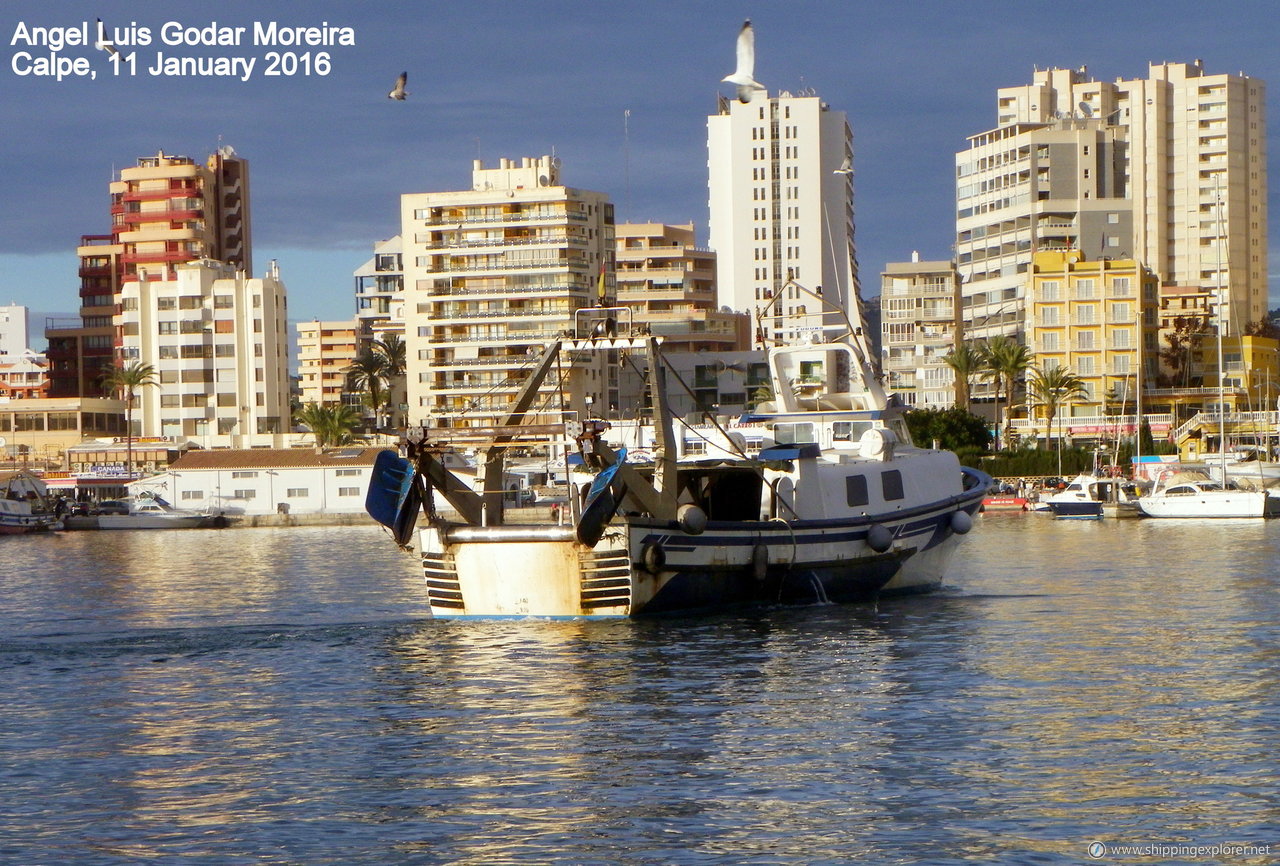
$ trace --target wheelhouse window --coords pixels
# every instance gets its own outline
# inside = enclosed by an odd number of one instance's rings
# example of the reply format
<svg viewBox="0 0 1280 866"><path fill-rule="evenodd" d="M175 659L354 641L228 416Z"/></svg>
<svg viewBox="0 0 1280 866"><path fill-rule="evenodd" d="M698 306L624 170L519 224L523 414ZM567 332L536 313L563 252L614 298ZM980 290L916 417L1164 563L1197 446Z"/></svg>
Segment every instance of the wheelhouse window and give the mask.
<svg viewBox="0 0 1280 866"><path fill-rule="evenodd" d="M891 470L882 473L882 487L885 501L894 501L904 499L904 490L902 476L900 470Z"/></svg>
<svg viewBox="0 0 1280 866"><path fill-rule="evenodd" d="M867 479L865 475L852 475L846 477L846 493L848 506L855 507L867 505L869 501Z"/></svg>

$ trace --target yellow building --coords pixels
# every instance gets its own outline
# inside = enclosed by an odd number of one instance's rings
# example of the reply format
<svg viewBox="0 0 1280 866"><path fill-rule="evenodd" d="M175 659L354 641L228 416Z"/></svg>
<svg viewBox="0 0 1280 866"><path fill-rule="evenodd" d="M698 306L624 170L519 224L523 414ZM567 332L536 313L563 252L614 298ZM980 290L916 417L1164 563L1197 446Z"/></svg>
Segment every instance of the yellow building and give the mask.
<svg viewBox="0 0 1280 866"><path fill-rule="evenodd" d="M750 319L744 314L721 311L717 308L716 283L716 256L713 251L695 246L694 225L668 225L656 223L616 225L616 256L617 304L631 309L634 324L664 337L664 351L733 351L749 349Z"/></svg>
<svg viewBox="0 0 1280 866"><path fill-rule="evenodd" d="M1158 345L1155 312L1158 295L1158 279L1134 260L1109 260L1087 261L1080 250L1037 252L1030 268L1027 343L1034 356L1034 365L1044 371L1064 366L1081 378L1088 395L1059 410L1068 417L1103 416L1112 408L1134 403L1139 381L1150 383Z"/></svg>
<svg viewBox="0 0 1280 866"><path fill-rule="evenodd" d="M347 369L358 356L358 324L356 320L340 321L315 321L296 324L301 394L301 402L304 406L311 403L323 406L334 406L342 404L347 390Z"/></svg>

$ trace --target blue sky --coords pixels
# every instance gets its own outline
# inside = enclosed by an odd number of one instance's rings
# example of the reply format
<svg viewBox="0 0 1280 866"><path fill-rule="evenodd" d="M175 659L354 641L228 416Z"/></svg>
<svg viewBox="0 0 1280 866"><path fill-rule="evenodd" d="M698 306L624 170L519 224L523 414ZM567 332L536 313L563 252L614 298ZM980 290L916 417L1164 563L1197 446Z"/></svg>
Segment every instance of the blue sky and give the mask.
<svg viewBox="0 0 1280 866"><path fill-rule="evenodd" d="M1035 67L1084 65L1099 79L1144 77L1149 62L1203 60L1208 73L1241 72L1269 83L1271 211L1280 188L1280 138L1274 94L1280 94L1280 28L1272 5L1246 2L894 2L549 2L442 4L259 0L89 2L8 0L0 10L4 63L0 70L0 190L0 303L28 304L39 315L74 312L78 305L75 248L81 235L109 231L107 183L113 172L159 150L200 159L224 142L251 163L255 271L279 260L293 319L345 319L354 313L351 272L370 256L373 242L396 234L400 193L467 188L472 160L557 154L567 185L610 193L621 220L693 221L705 242L707 215L705 123L733 63L734 38L743 18L751 17L757 32L757 78L771 90L812 88L834 108L847 112L854 134L856 239L866 295L876 294L882 266L919 251L925 259L951 256L954 155L970 135L995 126L995 89L1029 82ZM137 75L114 77L103 53L90 47L65 47L60 57L88 59L97 78L18 75L13 66L18 52L47 57L47 50L13 43L18 28L74 26L100 15L114 27L150 27L154 43L139 49ZM343 25L355 28L356 46L331 48L328 75L263 76L268 48L249 44L254 21L289 26ZM251 80L147 75L157 54L259 58ZM161 27L172 20L186 27L242 26L250 29L240 47L167 46L160 42ZM409 70L409 100L394 103L385 95L400 71ZM1279 216L1271 225L1271 269L1280 272ZM32 344L42 347L43 318L32 318Z"/></svg>

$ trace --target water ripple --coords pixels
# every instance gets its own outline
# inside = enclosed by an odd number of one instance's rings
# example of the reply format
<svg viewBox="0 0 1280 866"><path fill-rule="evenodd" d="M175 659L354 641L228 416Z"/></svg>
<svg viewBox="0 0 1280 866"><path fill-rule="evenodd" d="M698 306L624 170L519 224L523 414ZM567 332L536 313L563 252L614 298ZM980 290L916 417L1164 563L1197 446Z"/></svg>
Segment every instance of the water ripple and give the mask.
<svg viewBox="0 0 1280 866"><path fill-rule="evenodd" d="M7 699L0 707L0 776L7 791L0 826L0 861L108 863L200 857L218 862L597 863L1080 863L1093 838L1117 844L1276 844L1277 663L1276 561L1280 523L1172 530L1156 522L1058 523L1026 517L983 521L957 561L951 587L931 597L848 607L824 606L655 622L446 622L429 620L416 564L366 529L197 532L161 542L159 533L81 534L4 544L15 565L0 622L0 664Z"/></svg>

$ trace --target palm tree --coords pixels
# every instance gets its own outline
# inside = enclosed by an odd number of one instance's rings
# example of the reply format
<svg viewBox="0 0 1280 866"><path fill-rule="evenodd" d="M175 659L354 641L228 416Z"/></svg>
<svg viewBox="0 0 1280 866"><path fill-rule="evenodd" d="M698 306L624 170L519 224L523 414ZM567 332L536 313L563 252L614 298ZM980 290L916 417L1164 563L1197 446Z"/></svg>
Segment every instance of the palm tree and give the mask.
<svg viewBox="0 0 1280 866"><path fill-rule="evenodd" d="M355 391L366 393L374 414L374 428L378 426L378 411L382 404L382 390L387 378L387 362L385 356L371 349L367 348L359 353L354 361L346 369L350 386Z"/></svg>
<svg viewBox="0 0 1280 866"><path fill-rule="evenodd" d="M996 384L995 417L997 432L996 446L998 451L1001 441L999 436L1000 428L1000 385L1004 384L1011 404L1016 380L1024 374L1031 365L1033 357L1029 349L1015 340L1006 336L995 336L985 341L980 350L982 354L983 373L989 378L994 379Z"/></svg>
<svg viewBox="0 0 1280 866"><path fill-rule="evenodd" d="M966 411L970 411L970 379L982 370L983 360L981 352L970 342L964 341L941 359L953 370L955 377L955 405Z"/></svg>
<svg viewBox="0 0 1280 866"><path fill-rule="evenodd" d="M380 340L374 341L372 347L374 352L381 355L385 361L385 374L388 386L387 401L388 409L393 405L397 385L403 384L403 380L406 370L406 347L402 338L396 334L387 334ZM394 411L391 411L391 425L395 427L394 416Z"/></svg>
<svg viewBox="0 0 1280 866"><path fill-rule="evenodd" d="M1065 403L1075 399L1087 398L1088 392L1082 379L1067 367L1057 366L1046 370L1032 368L1027 382L1029 391L1036 401L1043 406L1046 414L1046 426L1045 447L1049 443L1054 419L1060 407Z"/></svg>
<svg viewBox="0 0 1280 866"><path fill-rule="evenodd" d="M138 389L148 386L159 386L154 366L140 361L136 361L124 367L110 366L104 370L101 379L104 386L112 392L123 394L126 402L126 433L127 455L126 471L129 478L133 477L132 449L133 441L132 413L135 396Z"/></svg>
<svg viewBox="0 0 1280 866"><path fill-rule="evenodd" d="M360 422L359 414L353 407L344 405L322 406L313 402L301 407L295 411L294 418L296 422L308 428L314 435L317 448L323 448L347 444L353 441L353 432Z"/></svg>

